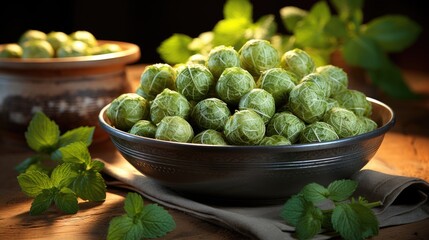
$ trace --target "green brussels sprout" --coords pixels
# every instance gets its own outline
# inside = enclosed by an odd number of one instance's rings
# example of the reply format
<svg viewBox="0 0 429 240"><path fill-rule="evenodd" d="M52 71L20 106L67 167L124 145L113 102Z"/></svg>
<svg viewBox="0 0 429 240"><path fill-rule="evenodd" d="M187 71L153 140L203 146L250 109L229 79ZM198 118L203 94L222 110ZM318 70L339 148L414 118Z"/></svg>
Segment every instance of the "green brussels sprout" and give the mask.
<svg viewBox="0 0 429 240"><path fill-rule="evenodd" d="M209 93L212 89L215 84L215 81L211 73L208 68L203 65L197 64L192 64L185 67L178 72L176 80L176 87L177 91L187 98L189 100L199 101L200 100L206 98Z"/></svg>
<svg viewBox="0 0 429 240"><path fill-rule="evenodd" d="M4 46L0 51L0 57L3 58L21 58L23 54L23 50L21 46L15 43L5 44Z"/></svg>
<svg viewBox="0 0 429 240"><path fill-rule="evenodd" d="M254 76L258 76L264 71L273 68L278 67L280 63L279 55L276 49L271 45L269 41L260 39L251 39L246 42L241 48L238 52L240 56L240 66L250 72Z"/></svg>
<svg viewBox="0 0 429 240"><path fill-rule="evenodd" d="M288 105L291 112L303 120L307 123L312 123L321 120L326 111L327 107L327 102L322 91L317 87L311 86L315 84L311 82L304 82L299 84L293 88L289 95L289 100Z"/></svg>
<svg viewBox="0 0 429 240"><path fill-rule="evenodd" d="M331 96L331 86L329 80L328 80L322 75L318 73L312 73L308 74L301 79L301 82L311 82L315 84L309 85L308 86L314 87L318 87L323 93L326 98L329 98L327 97Z"/></svg>
<svg viewBox="0 0 429 240"><path fill-rule="evenodd" d="M251 90L256 86L255 82L251 74L247 71L239 67L231 67L224 70L224 71L219 78L216 84L216 92L220 99L226 102L227 104L236 105L238 104L242 96L247 93Z"/></svg>
<svg viewBox="0 0 429 240"><path fill-rule="evenodd" d="M168 64L158 63L159 64L148 65L144 70L141 76L140 80L140 84L138 89L140 90L138 93L147 99L152 100L160 93L166 88L173 89L175 88L176 71Z"/></svg>
<svg viewBox="0 0 429 240"><path fill-rule="evenodd" d="M153 123L158 124L164 117L169 116L179 116L185 119L187 119L189 115L191 110L191 106L188 100L182 95L178 92L167 88L155 97L150 107L150 118Z"/></svg>
<svg viewBox="0 0 429 240"><path fill-rule="evenodd" d="M105 54L114 53L122 51L122 49L120 45L112 43L105 43L98 46L92 48L91 50L91 54L94 55L98 55Z"/></svg>
<svg viewBox="0 0 429 240"><path fill-rule="evenodd" d="M50 44L45 40L27 40L22 46L23 49L22 58L50 58L54 57L54 50Z"/></svg>
<svg viewBox="0 0 429 240"><path fill-rule="evenodd" d="M249 109L254 111L261 116L265 125L269 121L276 111L274 98L271 94L263 89L256 88L251 90L251 91L247 93L241 98L238 106L239 110Z"/></svg>
<svg viewBox="0 0 429 240"><path fill-rule="evenodd" d="M347 74L344 70L339 67L331 65L323 65L325 66L320 66L316 68L316 72L324 76L331 84L331 95L333 95L348 88L348 78Z"/></svg>
<svg viewBox="0 0 429 240"><path fill-rule="evenodd" d="M191 55L187 61L186 64L197 64L206 65L207 60L207 56L205 56L201 54L193 54L195 55Z"/></svg>
<svg viewBox="0 0 429 240"><path fill-rule="evenodd" d="M97 41L94 35L91 33L87 31L79 30L81 31L76 31L72 33L69 35L72 40L77 41L81 41L85 43L91 48L97 46Z"/></svg>
<svg viewBox="0 0 429 240"><path fill-rule="evenodd" d="M55 51L61 47L67 45L71 40L69 36L66 33L62 32L53 31L49 33L48 33L46 38L47 40L52 46Z"/></svg>
<svg viewBox="0 0 429 240"><path fill-rule="evenodd" d="M215 145L227 145L227 143L224 138L222 133L212 129L208 129L201 132L194 136L193 140L192 138L192 143L204 144Z"/></svg>
<svg viewBox="0 0 429 240"><path fill-rule="evenodd" d="M194 136L193 128L186 120L179 116L166 116L160 121L155 134L155 138L160 140L164 140L178 142L191 142Z"/></svg>
<svg viewBox="0 0 429 240"><path fill-rule="evenodd" d="M114 126L118 129L129 132L128 131L132 128L134 124L140 120L147 119L149 114L149 102L144 98L134 93L124 93L112 101L106 112L107 116L112 124Z"/></svg>
<svg viewBox="0 0 429 240"><path fill-rule="evenodd" d="M25 31L20 37L18 41L18 44L21 46L23 46L24 43L30 40L46 40L47 38L47 37L46 33L42 32L42 31L30 29L30 30Z"/></svg>
<svg viewBox="0 0 429 240"><path fill-rule="evenodd" d="M283 68L292 72L296 75L298 79L302 79L305 75L309 74L315 71L315 64L313 60L309 54L303 50L296 48L291 50L287 51L282 55L280 64L282 68Z"/></svg>
<svg viewBox="0 0 429 240"><path fill-rule="evenodd" d="M232 47L227 47L223 45L221 45L213 48L209 53L207 61L207 65L208 69L212 72L213 76L217 79L222 73L226 68L233 67L240 67L240 60L238 52Z"/></svg>
<svg viewBox="0 0 429 240"><path fill-rule="evenodd" d="M274 135L270 136L265 136L259 143L259 145L291 145L291 142L286 137L279 135Z"/></svg>
<svg viewBox="0 0 429 240"><path fill-rule="evenodd" d="M191 117L196 126L202 129L212 129L220 131L223 131L226 122L231 114L229 109L226 103L219 99L215 98L208 98L202 100L196 104L193 108L191 112Z"/></svg>
<svg viewBox="0 0 429 240"><path fill-rule="evenodd" d="M156 131L157 127L151 122L147 120L140 120L136 122L129 131L129 133L136 135L141 136L152 138L156 137L155 136Z"/></svg>
<svg viewBox="0 0 429 240"><path fill-rule="evenodd" d="M279 112L274 115L268 123L266 129L266 135L268 136L277 135L281 135L285 137L292 143L297 142L302 131L306 126L304 122L299 118L290 112L285 111L283 112Z"/></svg>
<svg viewBox="0 0 429 240"><path fill-rule="evenodd" d="M324 117L323 121L331 125L334 129L338 136L341 138L354 136L358 134L362 131L363 126L356 115L351 111L341 107L334 107L327 112Z"/></svg>
<svg viewBox="0 0 429 240"><path fill-rule="evenodd" d="M340 107L340 105L337 100L336 100L332 98L328 98L326 99L327 105L326 112L333 108L334 107Z"/></svg>
<svg viewBox="0 0 429 240"><path fill-rule="evenodd" d="M303 130L300 135L300 143L304 143L321 142L335 140L339 139L339 137L332 126L326 122L322 122L318 121L310 124L306 126Z"/></svg>
<svg viewBox="0 0 429 240"><path fill-rule="evenodd" d="M61 48L57 49L57 57L61 58L68 57L73 57L86 56L90 55L90 50L88 46L85 42L79 41L72 41L70 43L60 47Z"/></svg>
<svg viewBox="0 0 429 240"><path fill-rule="evenodd" d="M358 118L362 123L361 133L360 131L359 134L360 134L372 131L378 128L378 126L376 122L369 118L364 116L358 116Z"/></svg>
<svg viewBox="0 0 429 240"><path fill-rule="evenodd" d="M265 90L270 93L273 97L277 106L279 106L286 103L290 92L297 83L296 75L291 72L285 70L281 68L273 68L265 71L261 74L257 82L257 86Z"/></svg>
<svg viewBox="0 0 429 240"><path fill-rule="evenodd" d="M352 111L358 116L364 116L368 117L371 116L372 112L372 106L370 102L366 99L366 95L363 93L359 91L350 89L346 89L332 96L335 100L337 100L340 105L341 106L347 109Z"/></svg>
<svg viewBox="0 0 429 240"><path fill-rule="evenodd" d="M235 145L256 145L262 140L265 135L265 127L263 119L256 113L252 110L241 110L235 112L227 121L224 128L224 134L228 142Z"/></svg>

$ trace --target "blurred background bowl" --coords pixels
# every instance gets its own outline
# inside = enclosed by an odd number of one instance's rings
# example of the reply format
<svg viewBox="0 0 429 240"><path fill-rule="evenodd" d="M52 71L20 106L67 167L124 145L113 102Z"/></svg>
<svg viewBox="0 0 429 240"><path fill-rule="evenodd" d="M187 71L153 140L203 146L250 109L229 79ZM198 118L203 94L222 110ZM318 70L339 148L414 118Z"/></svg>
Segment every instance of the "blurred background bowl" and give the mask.
<svg viewBox="0 0 429 240"><path fill-rule="evenodd" d="M130 86L128 82L125 70L127 65L138 61L140 57L140 48L135 44L123 42L99 40L97 44L112 43L118 44L123 51L112 53L78 57L56 58L44 58L22 59L0 58L0 127L2 131L18 138L22 137L35 111L42 111L59 125L62 132L81 126L96 126L94 141L107 139L107 135L99 128L97 117L102 107L109 103L115 98L122 93L130 91ZM2 43L0 50L6 45Z"/></svg>
<svg viewBox="0 0 429 240"><path fill-rule="evenodd" d="M391 108L378 100L368 98L373 107L372 119L378 123L378 128L370 132L356 136L327 142L278 146L217 146L164 141L133 135L112 127L105 113L109 105L100 110L99 119L102 128L109 134L112 141L123 157L142 173L162 185L190 197L221 201L267 203L283 201L288 197L296 193L306 184L315 182L326 185L335 180L349 178L365 166L375 154L381 144L385 134L395 124L395 115Z"/></svg>

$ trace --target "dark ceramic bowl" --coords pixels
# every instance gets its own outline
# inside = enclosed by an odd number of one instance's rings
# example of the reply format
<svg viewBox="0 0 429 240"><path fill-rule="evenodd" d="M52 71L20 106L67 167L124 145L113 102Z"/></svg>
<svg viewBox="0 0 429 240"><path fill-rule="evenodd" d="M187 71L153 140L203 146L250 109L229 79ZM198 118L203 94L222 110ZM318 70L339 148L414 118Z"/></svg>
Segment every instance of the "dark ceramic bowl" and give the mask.
<svg viewBox="0 0 429 240"><path fill-rule="evenodd" d="M109 135L114 144L122 155L143 174L164 186L190 197L228 201L243 201L272 202L281 201L296 193L305 185L312 182L316 182L325 185L334 180L349 178L367 164L375 154L383 140L385 133L394 126L395 116L391 108L382 102L368 98L373 107L372 119L377 122L379 128L373 131L356 136L327 142L306 144L298 144L282 146L217 146L170 142L133 135L115 128L111 126L105 112L108 105L102 109L99 115L99 119L101 126Z"/></svg>

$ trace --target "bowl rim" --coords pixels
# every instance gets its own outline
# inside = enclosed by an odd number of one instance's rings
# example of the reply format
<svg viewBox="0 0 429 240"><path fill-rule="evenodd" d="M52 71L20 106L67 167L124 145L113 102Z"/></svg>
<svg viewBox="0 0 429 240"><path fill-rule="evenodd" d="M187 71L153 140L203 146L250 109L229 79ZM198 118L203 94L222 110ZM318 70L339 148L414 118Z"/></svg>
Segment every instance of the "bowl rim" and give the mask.
<svg viewBox="0 0 429 240"><path fill-rule="evenodd" d="M288 145L276 145L272 146L262 145L215 145L191 143L174 142L135 135L118 129L110 125L106 120L107 118L106 113L107 109L110 105L110 103L101 109L98 117L100 125L109 135L125 140L141 144L157 144L157 145L170 148L175 147L175 148L179 147L185 150L189 150L197 148L201 150L220 150L231 151L232 149L243 150L251 150L268 149L274 151L278 150L294 152L318 150L349 145L383 135L394 126L396 119L395 114L391 107L384 103L371 97L367 97L367 100L373 104L377 104L390 112L390 119L382 126L372 131L354 136L334 140L315 143L299 143Z"/></svg>

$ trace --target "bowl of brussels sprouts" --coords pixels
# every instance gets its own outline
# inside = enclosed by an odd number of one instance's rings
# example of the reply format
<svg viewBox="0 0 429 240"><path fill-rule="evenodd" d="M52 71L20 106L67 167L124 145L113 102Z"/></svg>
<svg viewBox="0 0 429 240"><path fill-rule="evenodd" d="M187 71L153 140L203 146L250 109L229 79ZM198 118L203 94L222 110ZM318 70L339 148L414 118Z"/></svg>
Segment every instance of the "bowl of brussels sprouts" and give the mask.
<svg viewBox="0 0 429 240"><path fill-rule="evenodd" d="M274 57L268 42L254 39L234 54L232 47L216 47L208 55L205 64L189 62L175 67L161 63L150 65L142 72L140 84L136 91L120 95L99 112L100 126L107 132L118 151L143 174L162 185L190 197L224 201L240 201L264 203L281 201L297 192L305 185L311 182L326 184L338 179L349 178L370 161L381 144L385 134L395 124L395 114L389 106L358 91L349 89L347 75L341 68L330 65L316 67L310 56L304 50L294 49ZM279 58L274 60L266 61L268 57ZM227 57L219 61L223 53Z"/></svg>

